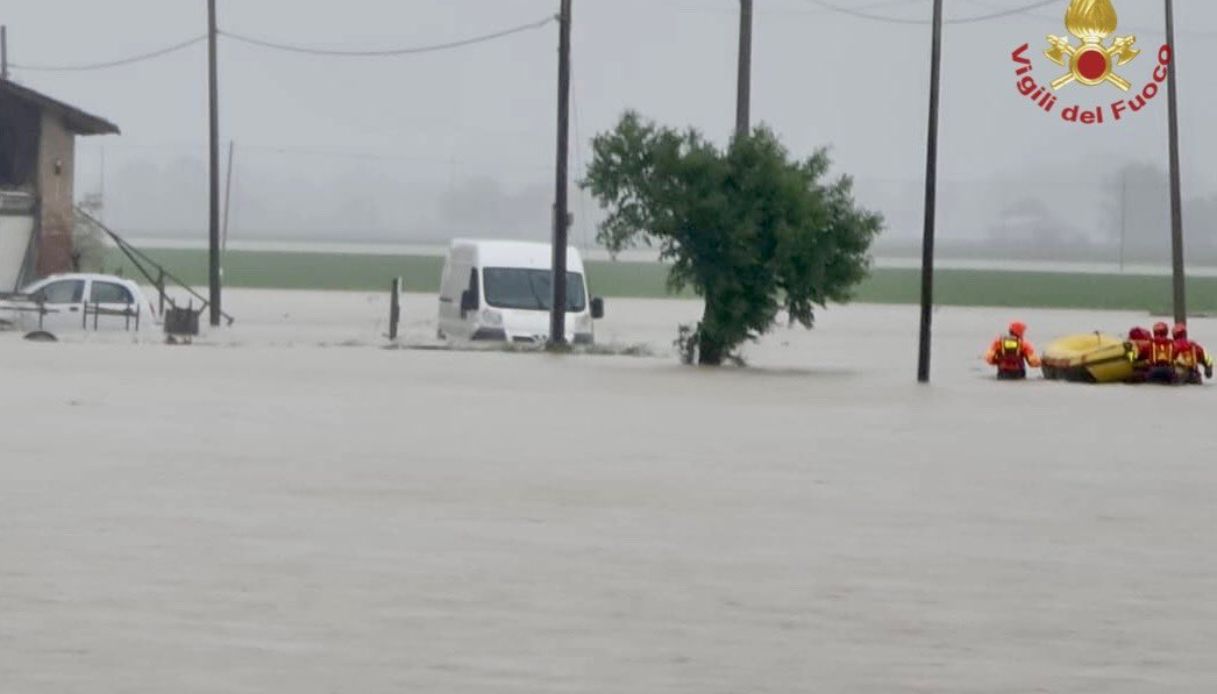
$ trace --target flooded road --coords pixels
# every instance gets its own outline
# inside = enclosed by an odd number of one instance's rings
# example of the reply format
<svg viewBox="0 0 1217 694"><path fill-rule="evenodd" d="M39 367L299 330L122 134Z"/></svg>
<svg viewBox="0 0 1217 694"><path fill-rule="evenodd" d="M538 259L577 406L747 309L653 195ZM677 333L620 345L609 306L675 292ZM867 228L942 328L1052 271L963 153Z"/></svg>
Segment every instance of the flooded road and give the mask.
<svg viewBox="0 0 1217 694"><path fill-rule="evenodd" d="M1032 340L1089 329L1126 330L1144 315L1040 311L945 310L936 315L935 385L915 385L916 309L863 306L827 311L814 332L779 330L747 350L752 369L700 370L678 366L669 351L676 323L699 315L695 302L613 301L600 341L651 346L651 357L565 356L380 349L384 298L353 294L234 292L227 305L243 322L190 348L103 338L34 345L0 334L0 375L0 690L23 693L104 692L783 692L1196 692L1217 689L1217 509L1217 437L1213 436L1214 390L995 383L978 359L990 339L1013 317L1030 323ZM406 306L407 338L422 344L434 334L433 299L412 296ZM1195 321L1195 337L1217 343L1217 321Z"/></svg>

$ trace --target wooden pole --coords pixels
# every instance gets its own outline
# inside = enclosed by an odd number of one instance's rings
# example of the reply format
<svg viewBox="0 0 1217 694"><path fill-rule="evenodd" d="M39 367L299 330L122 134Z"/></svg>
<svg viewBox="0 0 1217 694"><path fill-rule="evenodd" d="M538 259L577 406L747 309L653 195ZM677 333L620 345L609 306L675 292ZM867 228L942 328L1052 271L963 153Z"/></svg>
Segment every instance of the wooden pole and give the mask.
<svg viewBox="0 0 1217 694"><path fill-rule="evenodd" d="M560 348L566 344L565 332L567 254L569 223L568 200L568 162L569 158L571 42L572 0L561 0L560 19L558 94L558 118L557 147L555 174L555 201L553 213L552 272L552 297L549 344L550 348Z"/></svg>
<svg viewBox="0 0 1217 694"><path fill-rule="evenodd" d="M740 0L741 7L740 19L737 95L736 136L746 136L750 130L751 74L753 15L753 0Z"/></svg>
<svg viewBox="0 0 1217 694"><path fill-rule="evenodd" d="M943 0L934 0L931 57L931 72L929 101L925 193L925 215L924 219L919 348L918 379L919 383L930 383L934 266L934 240L935 234L939 111Z"/></svg>
<svg viewBox="0 0 1217 694"><path fill-rule="evenodd" d="M209 313L211 327L218 327L221 323L222 312L221 299L220 247L219 135L218 112L217 39L216 0L208 0L208 79L209 101L209 170L210 185L209 202Z"/></svg>
<svg viewBox="0 0 1217 694"><path fill-rule="evenodd" d="M1165 0L1166 37L1170 52L1170 59L1167 70L1170 176L1173 294L1174 315L1176 323L1183 324L1187 323L1186 285L1180 163L1176 68L1177 56L1174 27L1173 0Z"/></svg>
<svg viewBox="0 0 1217 694"><path fill-rule="evenodd" d="M391 283L390 312L389 340L397 340L399 324L401 312L400 308L401 278L394 278Z"/></svg>

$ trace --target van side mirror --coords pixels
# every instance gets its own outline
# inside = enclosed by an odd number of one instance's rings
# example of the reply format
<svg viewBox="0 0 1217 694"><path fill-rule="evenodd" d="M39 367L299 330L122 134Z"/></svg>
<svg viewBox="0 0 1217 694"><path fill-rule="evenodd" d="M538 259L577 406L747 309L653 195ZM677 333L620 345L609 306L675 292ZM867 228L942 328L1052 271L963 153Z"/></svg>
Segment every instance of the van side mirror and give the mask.
<svg viewBox="0 0 1217 694"><path fill-rule="evenodd" d="M477 295L467 288L461 293L460 308L462 314L472 311L476 311L479 307L479 300Z"/></svg>
<svg viewBox="0 0 1217 694"><path fill-rule="evenodd" d="M604 302L602 298L598 297L593 297L590 304L591 316L594 319L602 319L604 316Z"/></svg>

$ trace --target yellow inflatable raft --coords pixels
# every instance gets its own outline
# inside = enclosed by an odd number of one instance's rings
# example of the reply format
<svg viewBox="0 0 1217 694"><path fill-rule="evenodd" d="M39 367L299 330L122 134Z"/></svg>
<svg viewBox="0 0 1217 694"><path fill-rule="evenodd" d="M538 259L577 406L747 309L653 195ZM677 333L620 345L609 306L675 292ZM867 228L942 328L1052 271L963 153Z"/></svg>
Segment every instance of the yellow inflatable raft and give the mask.
<svg viewBox="0 0 1217 694"><path fill-rule="evenodd" d="M1131 346L1122 338L1096 332L1088 334L1068 336L1057 340L1047 347L1042 356L1044 378L1051 380L1060 380L1091 383L1111 383L1127 381L1133 374L1133 365L1129 357Z"/></svg>

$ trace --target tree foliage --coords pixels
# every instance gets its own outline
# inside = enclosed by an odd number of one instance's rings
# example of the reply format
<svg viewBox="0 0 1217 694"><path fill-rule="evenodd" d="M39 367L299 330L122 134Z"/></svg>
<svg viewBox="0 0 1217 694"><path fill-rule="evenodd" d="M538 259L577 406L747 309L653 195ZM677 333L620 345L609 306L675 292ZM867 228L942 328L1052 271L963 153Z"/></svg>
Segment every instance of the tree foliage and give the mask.
<svg viewBox="0 0 1217 694"><path fill-rule="evenodd" d="M704 316L689 337L701 364L718 365L748 339L754 339L772 327L780 310L786 309L791 320L812 327L815 306L849 300L852 288L868 274L870 244L883 227L882 216L857 207L848 176L825 182L831 160L823 149L804 161L793 160L773 132L763 126L734 140L724 152L693 129L680 131L656 125L629 111L614 129L593 139L594 158L582 183L609 212L598 233L598 240L614 253L641 243L658 246L663 260L673 263L668 283L675 291L689 286L705 300Z"/></svg>

